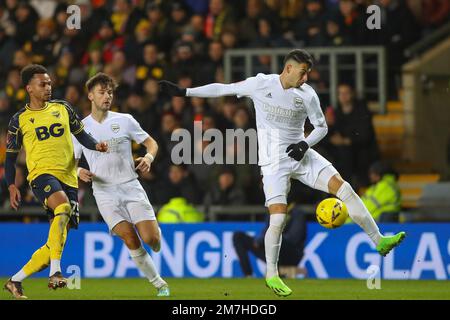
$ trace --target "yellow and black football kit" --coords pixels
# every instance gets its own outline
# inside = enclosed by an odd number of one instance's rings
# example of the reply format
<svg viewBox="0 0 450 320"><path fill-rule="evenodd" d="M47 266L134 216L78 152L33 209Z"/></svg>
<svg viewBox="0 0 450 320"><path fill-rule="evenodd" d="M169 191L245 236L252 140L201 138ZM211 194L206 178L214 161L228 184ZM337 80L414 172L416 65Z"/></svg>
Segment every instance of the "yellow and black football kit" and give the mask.
<svg viewBox="0 0 450 320"><path fill-rule="evenodd" d="M76 135L83 130L83 124L78 118L71 106L64 101L56 100L51 100L45 104L44 108L37 110L31 110L27 105L14 115L10 122L8 130L8 137L7 152L19 152L23 145L26 153L26 161L28 172L27 180L31 182L40 175L44 174L48 174L52 175L65 184L69 186L77 188L78 184L71 133Z"/></svg>
<svg viewBox="0 0 450 320"><path fill-rule="evenodd" d="M50 263L54 264L61 260L63 250L67 237L67 225L77 229L79 220L78 215L77 189L78 183L76 172L72 139L71 133L87 148L95 150L97 142L83 130L83 125L72 108L67 102L59 100L52 100L45 103L44 107L38 110L31 110L27 105L13 116L9 123L7 139L7 152L5 164L5 176L8 187L14 184L15 176L15 164L18 153L23 146L26 153L26 162L29 173L27 178L35 195L43 204L49 216L53 221L50 226L48 238L46 244L37 250L23 268L23 272L28 276L47 267ZM47 207L47 200L53 192L64 191L70 202L60 204L54 208Z"/></svg>

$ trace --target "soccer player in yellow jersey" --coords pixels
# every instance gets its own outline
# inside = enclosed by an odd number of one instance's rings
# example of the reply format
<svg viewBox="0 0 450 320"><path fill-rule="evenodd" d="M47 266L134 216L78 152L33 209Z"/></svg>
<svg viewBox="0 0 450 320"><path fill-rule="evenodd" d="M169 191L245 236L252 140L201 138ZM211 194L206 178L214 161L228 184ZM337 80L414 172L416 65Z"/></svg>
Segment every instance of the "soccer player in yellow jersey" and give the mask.
<svg viewBox="0 0 450 320"><path fill-rule="evenodd" d="M67 235L68 228L72 227L76 229L79 221L77 197L77 189L78 185L71 133L75 136L80 143L88 149L106 152L109 146L104 142L99 143L84 131L84 126L72 108L67 102L60 100L50 100L52 87L50 78L45 68L40 65L28 65L21 72L22 81L30 98L28 104L14 115L10 121L8 129L5 173L12 208L17 210L20 204L21 198L20 192L15 183L15 164L19 150L23 147L26 153L26 162L29 173L27 177L34 194L42 203L47 212L50 222L49 234L46 244L36 251L26 265L7 282L4 287L16 298L25 298L21 283L24 279L34 273L43 270L50 264L49 288L55 289L64 287L67 283L61 272L60 262Z"/></svg>

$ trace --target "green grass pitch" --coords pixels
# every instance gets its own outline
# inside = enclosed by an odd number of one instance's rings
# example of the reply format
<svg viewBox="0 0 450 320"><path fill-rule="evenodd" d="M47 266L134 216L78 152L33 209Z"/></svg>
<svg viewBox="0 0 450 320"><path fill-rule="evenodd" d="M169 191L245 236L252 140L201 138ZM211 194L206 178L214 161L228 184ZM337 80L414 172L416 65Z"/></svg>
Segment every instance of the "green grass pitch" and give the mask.
<svg viewBox="0 0 450 320"><path fill-rule="evenodd" d="M35 299L112 300L116 299L125 300L167 299L180 300L193 300L264 299L270 300L277 299L310 300L347 299L351 300L368 299L384 300L391 299L401 300L406 299L441 299L450 300L450 281L427 281L423 280L407 281L381 280L381 289L368 290L365 280L324 280L302 279L286 279L286 284L290 286L293 291L292 295L286 298L279 298L266 288L263 279L188 279L170 278L166 279L170 286L172 295L168 298L157 298L155 289L144 279L133 278L127 279L81 279L81 290L64 288L54 291L47 288L47 278L32 278L24 281L23 285L26 295L31 299ZM10 299L10 294L6 291L1 291L0 300ZM5 283L7 279L3 278L1 284Z"/></svg>

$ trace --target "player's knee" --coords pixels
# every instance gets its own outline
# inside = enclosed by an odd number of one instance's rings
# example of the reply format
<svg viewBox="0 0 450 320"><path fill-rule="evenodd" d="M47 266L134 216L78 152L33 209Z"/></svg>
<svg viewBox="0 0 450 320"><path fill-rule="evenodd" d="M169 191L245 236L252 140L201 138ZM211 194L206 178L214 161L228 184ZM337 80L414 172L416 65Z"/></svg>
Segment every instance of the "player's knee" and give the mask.
<svg viewBox="0 0 450 320"><path fill-rule="evenodd" d="M134 250L138 249L141 245L141 243L139 239L136 235L131 232L127 232L123 234L122 233L121 237L128 249Z"/></svg>
<svg viewBox="0 0 450 320"><path fill-rule="evenodd" d="M342 179L342 177L338 174L337 174L332 177L331 178L328 183L328 190L331 194L336 195L337 195L340 189L346 181Z"/></svg>
<svg viewBox="0 0 450 320"><path fill-rule="evenodd" d="M146 234L142 236L142 240L147 244L150 246L153 246L160 242L160 237L159 233L155 233L157 234Z"/></svg>
<svg viewBox="0 0 450 320"><path fill-rule="evenodd" d="M72 211L72 208L70 204L68 203L62 203L56 207L54 211L55 215L60 214L70 215Z"/></svg>

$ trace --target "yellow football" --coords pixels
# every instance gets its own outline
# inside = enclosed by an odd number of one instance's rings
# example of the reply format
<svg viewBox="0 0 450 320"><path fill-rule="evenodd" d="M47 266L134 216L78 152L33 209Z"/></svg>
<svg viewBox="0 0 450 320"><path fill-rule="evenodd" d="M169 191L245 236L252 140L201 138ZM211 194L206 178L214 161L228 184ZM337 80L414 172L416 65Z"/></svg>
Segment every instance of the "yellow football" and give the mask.
<svg viewBox="0 0 450 320"><path fill-rule="evenodd" d="M316 216L317 220L323 227L331 229L336 228L344 224L348 216L348 212L346 207L344 203L340 200L336 198L327 198L320 202L316 209Z"/></svg>

